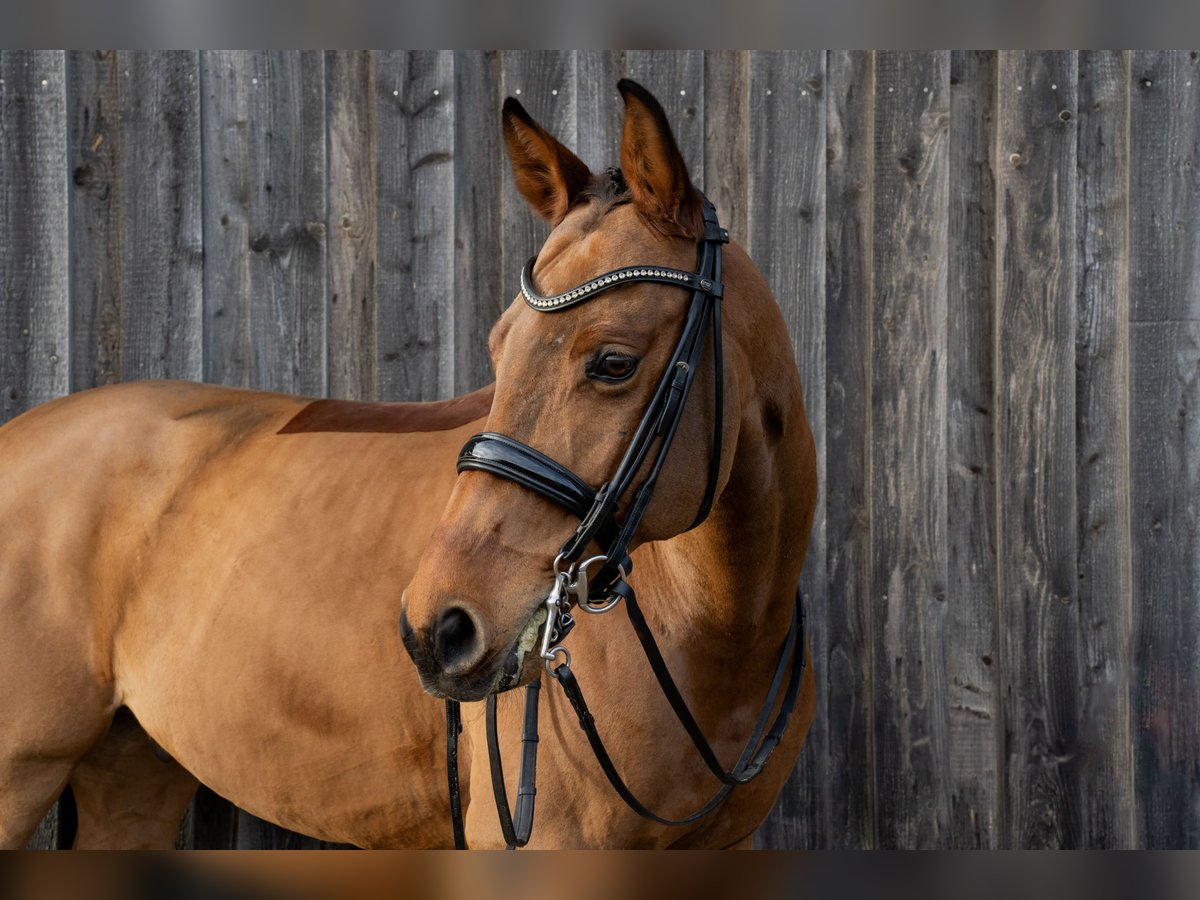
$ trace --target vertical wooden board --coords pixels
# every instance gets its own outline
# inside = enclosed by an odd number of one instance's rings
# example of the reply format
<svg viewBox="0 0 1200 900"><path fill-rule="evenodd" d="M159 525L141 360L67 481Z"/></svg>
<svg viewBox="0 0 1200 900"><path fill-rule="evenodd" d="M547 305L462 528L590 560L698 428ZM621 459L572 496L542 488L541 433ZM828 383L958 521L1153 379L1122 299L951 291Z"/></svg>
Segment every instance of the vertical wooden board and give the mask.
<svg viewBox="0 0 1200 900"><path fill-rule="evenodd" d="M576 90L576 120L577 132L572 149L593 172L601 173L608 168L619 166L620 144L624 117L622 100L616 85L625 76L627 68L626 55L623 51L581 50L574 53Z"/></svg>
<svg viewBox="0 0 1200 900"><path fill-rule="evenodd" d="M1131 314L1133 321L1200 320L1200 155L1200 51L1134 52L1131 67L1131 126L1135 155L1130 175L1131 215L1131 254L1135 279L1132 283Z"/></svg>
<svg viewBox="0 0 1200 900"><path fill-rule="evenodd" d="M1200 847L1200 717L1195 700L1200 694L1200 608L1200 453L1200 320L1170 320L1161 322L1133 322L1130 329L1133 486L1132 494L1133 570L1135 606L1134 691L1138 839L1142 846L1154 849L1195 849Z"/></svg>
<svg viewBox="0 0 1200 900"><path fill-rule="evenodd" d="M119 58L115 50L75 51L68 53L70 185L70 266L72 326L72 391L117 381L121 369L121 251L120 198Z"/></svg>
<svg viewBox="0 0 1200 900"><path fill-rule="evenodd" d="M1128 255L1129 171L1129 55L1122 52L1081 52L1079 62L1077 212L1077 330L1075 335L1077 532L1081 667L1079 671L1081 766L1080 777L1081 845L1102 848L1133 847L1134 775L1129 699L1132 599L1129 491L1129 259Z"/></svg>
<svg viewBox="0 0 1200 900"><path fill-rule="evenodd" d="M325 57L328 100L328 298L327 352L328 394L336 398L376 399L376 345L377 339L376 242L376 98L374 53L369 51L329 51Z"/></svg>
<svg viewBox="0 0 1200 900"><path fill-rule="evenodd" d="M650 91L662 105L692 180L701 190L705 190L705 72L703 51L655 50L651 51L630 51L627 55L628 76Z"/></svg>
<svg viewBox="0 0 1200 900"><path fill-rule="evenodd" d="M936 847L948 845L949 805L949 755L945 645L946 592L946 350L950 72L948 53L881 53L876 56L874 149L875 176L873 242L871 433L871 564L872 568L877 841L881 847Z"/></svg>
<svg viewBox="0 0 1200 900"><path fill-rule="evenodd" d="M121 380L152 378L202 379L203 277L200 88L198 53L192 52L136 52L119 53L121 266Z"/></svg>
<svg viewBox="0 0 1200 900"><path fill-rule="evenodd" d="M0 57L0 172L4 175L0 188L0 423L69 391L70 339L65 61L61 51L6 51Z"/></svg>
<svg viewBox="0 0 1200 900"><path fill-rule="evenodd" d="M502 57L502 88L504 95L515 97L536 121L567 146L573 144L577 133L575 68L572 54L565 51L505 51ZM502 267L504 306L517 294L520 272L528 258L537 252L549 232L549 225L535 214L517 191L505 157L504 187L502 192L503 258ZM483 122L478 126L499 128L499 115L491 122Z"/></svg>
<svg viewBox="0 0 1200 900"><path fill-rule="evenodd" d="M181 828L180 842L184 842L184 849L231 849L237 846L237 829L239 812L230 803L202 785L191 803L185 822L190 816L190 828Z"/></svg>
<svg viewBox="0 0 1200 900"><path fill-rule="evenodd" d="M376 77L377 99L378 245L378 389L380 399L430 400L454 393L454 333L454 133L455 111L453 54L448 51L391 51L378 54Z"/></svg>
<svg viewBox="0 0 1200 900"><path fill-rule="evenodd" d="M501 90L500 53L456 51L453 58L454 82L454 323L454 393L465 393L494 380L487 348L489 330L514 294L516 285L503 283L502 222L502 194L505 176L501 134Z"/></svg>
<svg viewBox="0 0 1200 900"><path fill-rule="evenodd" d="M810 612L810 643L818 693L828 690L822 618L828 605L825 571L825 318L824 313L825 253L825 57L822 51L752 53L750 61L748 252L765 275L783 312L793 343L817 450L820 493L801 584ZM777 808L758 833L758 843L765 847L794 847L820 844L819 824L811 821L810 797L823 789L819 742L802 753L798 768L781 795Z"/></svg>
<svg viewBox="0 0 1200 900"><path fill-rule="evenodd" d="M1000 839L997 817L999 809L998 739L1001 720L995 625L997 611L995 537L995 490L993 408L993 313L995 301L995 127L996 53L958 50L952 54L950 81L950 191L948 255L949 313L947 319L947 607L946 622L950 813L948 844L961 849L994 848Z"/></svg>
<svg viewBox="0 0 1200 900"><path fill-rule="evenodd" d="M825 279L825 559L817 558L817 547L810 548L809 570L825 576L826 596L810 608L815 673L818 679L818 712L801 763L806 783L798 797L804 801L802 845L808 847L857 849L874 845L871 665L869 426L870 396L871 253L874 65L871 52L829 52L827 57L825 242L827 247ZM755 91L776 90L755 82Z"/></svg>
<svg viewBox="0 0 1200 900"><path fill-rule="evenodd" d="M750 79L748 51L707 51L704 58L704 138L705 168L703 182L708 197L716 208L721 221L735 241L747 241L747 206L748 200Z"/></svg>
<svg viewBox="0 0 1200 900"><path fill-rule="evenodd" d="M325 81L322 55L316 52L214 51L202 54L205 224L205 380L232 385L319 395L325 390Z"/></svg>
<svg viewBox="0 0 1200 900"><path fill-rule="evenodd" d="M1133 710L1137 796L1136 828L1139 845L1154 848L1200 847L1200 721L1195 699L1200 693L1200 614L1196 600L1200 593L1200 385L1200 148L1200 52L1134 52L1131 65L1130 280L1131 438L1134 631Z"/></svg>
<svg viewBox="0 0 1200 900"><path fill-rule="evenodd" d="M1079 796L1081 757L1078 730L1079 611L1076 574L1075 457L1074 404L1076 107L1077 61L1074 53L1001 53L998 72L997 198L996 445L998 528L997 548L1001 638L1000 659L1004 706L1004 845L1029 848L1076 847L1081 839Z"/></svg>

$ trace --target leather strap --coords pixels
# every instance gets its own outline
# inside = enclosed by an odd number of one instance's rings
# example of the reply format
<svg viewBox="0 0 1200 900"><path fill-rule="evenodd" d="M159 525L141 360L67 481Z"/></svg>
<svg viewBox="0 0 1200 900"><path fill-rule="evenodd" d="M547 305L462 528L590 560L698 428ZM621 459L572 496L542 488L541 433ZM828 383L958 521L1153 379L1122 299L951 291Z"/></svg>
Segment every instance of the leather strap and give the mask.
<svg viewBox="0 0 1200 900"><path fill-rule="evenodd" d="M467 849L462 808L458 761L458 740L462 729L460 705L458 701L447 699L445 703L446 716L447 756L447 766L450 808L451 814L455 849Z"/></svg>
<svg viewBox="0 0 1200 900"><path fill-rule="evenodd" d="M526 846L532 832L536 794L536 764L538 741L538 710L540 695L540 681L534 681L526 687L520 771L515 818L509 807L497 731L496 694L488 695L486 705L486 728L493 792L501 829L508 850Z"/></svg>

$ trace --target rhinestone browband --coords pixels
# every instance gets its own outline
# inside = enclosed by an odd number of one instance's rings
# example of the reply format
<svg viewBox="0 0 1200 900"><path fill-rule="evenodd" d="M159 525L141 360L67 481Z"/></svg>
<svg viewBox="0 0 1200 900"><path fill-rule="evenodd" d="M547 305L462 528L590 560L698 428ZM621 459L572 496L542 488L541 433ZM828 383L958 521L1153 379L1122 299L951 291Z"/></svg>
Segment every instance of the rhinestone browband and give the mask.
<svg viewBox="0 0 1200 900"><path fill-rule="evenodd" d="M672 284L715 294L713 282L707 278L702 278L695 273L658 266L633 266L616 269L598 276L568 291L550 296L540 294L532 284L532 273L537 256L528 261L521 272L520 287L522 297L529 306L540 311L558 311L582 302L604 291L631 281L645 281Z"/></svg>

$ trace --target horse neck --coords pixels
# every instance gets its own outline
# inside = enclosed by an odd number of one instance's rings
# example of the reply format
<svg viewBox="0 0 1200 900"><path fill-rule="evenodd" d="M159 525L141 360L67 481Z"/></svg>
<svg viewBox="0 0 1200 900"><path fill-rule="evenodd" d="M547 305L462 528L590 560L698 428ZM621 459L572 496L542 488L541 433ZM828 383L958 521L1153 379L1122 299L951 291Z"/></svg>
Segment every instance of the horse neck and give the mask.
<svg viewBox="0 0 1200 900"><path fill-rule="evenodd" d="M748 646L756 646L772 657L765 665L774 665L773 648L783 640L792 612L792 603L806 551L816 492L815 453L798 380L790 359L770 377L784 380L781 396L772 401L755 395L744 399L730 475L707 520L696 529L651 546L655 568L680 601L655 605L654 614L667 629L686 635L697 651L711 657L724 657L744 663Z"/></svg>

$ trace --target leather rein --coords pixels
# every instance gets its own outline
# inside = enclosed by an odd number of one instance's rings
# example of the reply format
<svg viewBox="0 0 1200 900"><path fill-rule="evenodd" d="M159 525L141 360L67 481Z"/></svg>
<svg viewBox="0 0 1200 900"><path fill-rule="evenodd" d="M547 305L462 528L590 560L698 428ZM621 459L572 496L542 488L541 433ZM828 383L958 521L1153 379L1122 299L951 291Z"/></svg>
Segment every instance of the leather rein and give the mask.
<svg viewBox="0 0 1200 900"><path fill-rule="evenodd" d="M533 285L534 256L521 273L521 295L530 308L548 313L564 310L626 283L640 281L679 285L692 293L676 348L612 477L597 490L560 463L510 436L487 432L470 437L460 454L457 471L479 470L513 481L570 511L581 520L554 560L555 582L545 602L546 620L541 633L540 654L551 677L560 684L609 783L636 814L664 825L690 825L718 808L734 787L757 778L782 739L797 701L805 663L803 602L799 590L781 656L753 730L736 764L727 772L720 763L672 677L627 578L633 567L628 548L644 515L678 427L710 333L714 359L715 413L707 486L691 530L706 519L715 499L721 459L723 420L723 359L721 339L722 245L729 240L711 203L703 198L704 233L699 241L695 273L658 266L630 266L606 272L568 291L550 296L540 294ZM639 801L620 776L602 740L562 642L576 623L571 611L606 613L622 601L649 663L668 702L704 762L721 785L708 801L690 815L675 819L658 815ZM510 809L500 755L494 692L486 700L486 729L493 790L501 829L509 850L529 842L534 816L540 678L526 687L519 786L515 812ZM446 700L448 782L455 848L466 849L457 759L461 717L458 701ZM608 549L602 555L582 558L592 540ZM499 690L506 689L520 676L518 670L504 674ZM616 512L628 494L630 502L621 522ZM767 726L782 691L784 700L768 731ZM649 461L647 473L635 488L634 481Z"/></svg>

